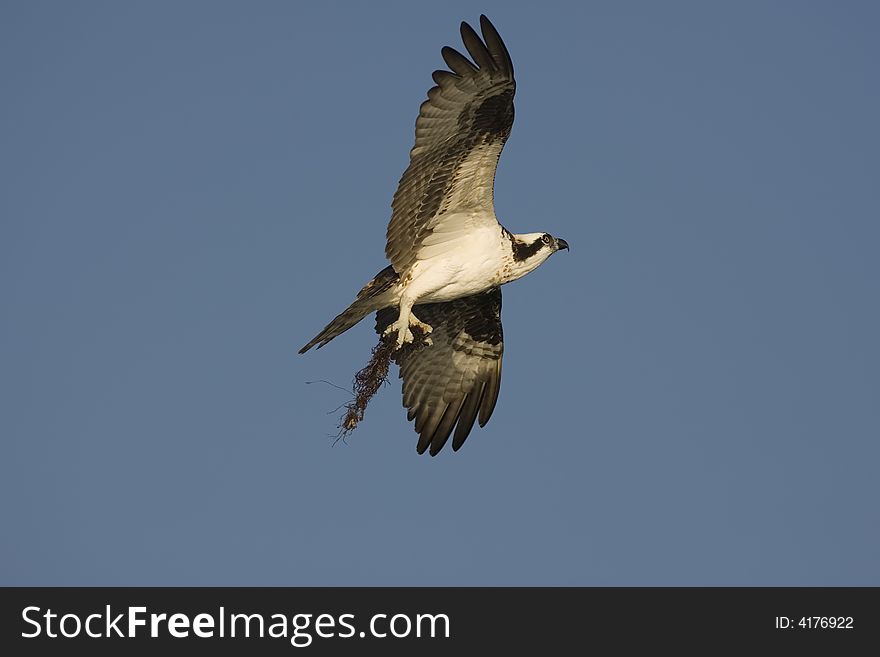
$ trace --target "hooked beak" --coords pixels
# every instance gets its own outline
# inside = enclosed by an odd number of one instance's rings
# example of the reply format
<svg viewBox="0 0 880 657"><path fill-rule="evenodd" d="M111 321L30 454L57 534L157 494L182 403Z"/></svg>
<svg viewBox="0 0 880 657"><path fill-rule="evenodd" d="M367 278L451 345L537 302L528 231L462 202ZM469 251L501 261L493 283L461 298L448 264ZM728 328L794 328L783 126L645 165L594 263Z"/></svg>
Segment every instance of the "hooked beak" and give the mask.
<svg viewBox="0 0 880 657"><path fill-rule="evenodd" d="M556 249L559 250L563 249L568 250L569 250L569 246L567 242L565 240L561 238L556 238L555 243L556 241Z"/></svg>

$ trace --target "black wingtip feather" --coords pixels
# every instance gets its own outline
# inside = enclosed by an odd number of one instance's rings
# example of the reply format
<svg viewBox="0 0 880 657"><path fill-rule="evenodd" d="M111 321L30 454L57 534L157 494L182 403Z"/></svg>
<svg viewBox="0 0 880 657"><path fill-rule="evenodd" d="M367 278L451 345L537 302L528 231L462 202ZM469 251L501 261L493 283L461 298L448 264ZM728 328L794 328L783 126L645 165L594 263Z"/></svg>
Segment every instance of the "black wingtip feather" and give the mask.
<svg viewBox="0 0 880 657"><path fill-rule="evenodd" d="M448 440L453 429L456 423L459 419L461 407L465 399L463 396L458 404L450 403L447 407L434 432L431 442L431 454L434 455L440 451Z"/></svg>
<svg viewBox="0 0 880 657"><path fill-rule="evenodd" d="M453 48L445 45L441 50L441 55L446 63L453 72L460 76L465 77L475 74L478 70L476 66L462 54Z"/></svg>
<svg viewBox="0 0 880 657"><path fill-rule="evenodd" d="M496 67L492 56L480 37L472 27L467 22L462 22L461 27L461 38L468 52L481 70L493 71Z"/></svg>
<svg viewBox="0 0 880 657"><path fill-rule="evenodd" d="M417 417L416 424L418 425L421 419L421 428L416 429L420 436L419 440L418 449L419 453L423 453L428 446L430 446L432 455L435 455L434 440L437 428L450 405L447 405L433 409L429 416L425 416Z"/></svg>
<svg viewBox="0 0 880 657"><path fill-rule="evenodd" d="M485 15L480 15L480 25L484 40L489 52L496 64L498 68L505 72L511 77L513 76L513 64L508 50L495 26L492 23Z"/></svg>
<svg viewBox="0 0 880 657"><path fill-rule="evenodd" d="M476 417L486 389L486 385L484 381L480 386L478 390L473 390L468 394L459 414L459 419L453 439L452 447L453 451L457 451L462 446L472 430Z"/></svg>
<svg viewBox="0 0 880 657"><path fill-rule="evenodd" d="M494 379L495 385L491 386L487 383L487 388L483 399L481 403L479 415L478 419L480 427L484 427L491 417L497 402L500 389L501 373L501 359L497 363L497 373Z"/></svg>

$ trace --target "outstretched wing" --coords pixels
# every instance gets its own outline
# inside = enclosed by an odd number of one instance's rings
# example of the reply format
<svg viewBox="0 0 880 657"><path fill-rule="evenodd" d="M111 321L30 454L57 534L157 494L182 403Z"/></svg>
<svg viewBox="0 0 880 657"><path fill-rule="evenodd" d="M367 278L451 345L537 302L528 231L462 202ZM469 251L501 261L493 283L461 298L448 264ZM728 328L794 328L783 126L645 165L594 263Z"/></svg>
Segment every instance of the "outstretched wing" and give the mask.
<svg viewBox="0 0 880 657"><path fill-rule="evenodd" d="M410 153L410 164L401 179L392 203L393 212L387 231L386 256L400 275L414 264L425 239L435 231L443 235L442 241L447 241L472 228L475 222L488 221L494 222L493 184L498 158L511 130L514 117L513 101L515 90L513 67L508 51L495 28L485 16L480 16L482 38L466 23L461 23L461 38L474 63L453 48L445 47L440 52L451 71L441 70L433 72L434 86L421 106L415 129L415 144Z"/></svg>
<svg viewBox="0 0 880 657"><path fill-rule="evenodd" d="M489 421L497 400L500 386L503 346L501 318L501 290L496 287L486 292L448 302L416 305L413 310L420 320L432 326L432 345L416 344L405 347L395 356L403 383L403 404L408 410L408 420L415 420L415 430L419 435L417 450L421 455L430 445L430 455L437 455L455 428L452 448L457 451L464 442L477 419L481 427ZM388 308L377 312L376 329L380 336L386 327L397 319L397 308Z"/></svg>

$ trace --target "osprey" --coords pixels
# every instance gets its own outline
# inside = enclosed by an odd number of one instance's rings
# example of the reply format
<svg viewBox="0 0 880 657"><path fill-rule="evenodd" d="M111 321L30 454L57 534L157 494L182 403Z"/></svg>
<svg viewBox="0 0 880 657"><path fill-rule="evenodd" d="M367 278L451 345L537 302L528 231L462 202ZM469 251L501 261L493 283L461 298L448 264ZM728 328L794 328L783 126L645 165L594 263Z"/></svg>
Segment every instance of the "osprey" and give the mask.
<svg viewBox="0 0 880 657"><path fill-rule="evenodd" d="M513 234L498 223L494 209L493 188L497 162L513 125L515 82L512 62L507 49L493 24L484 16L480 16L482 39L468 23L461 23L460 35L471 60L449 46L440 52L450 70L435 70L428 98L420 107L409 164L393 198L385 254L391 263L362 288L355 301L298 352L304 353L317 344L319 348L360 321L366 315L376 311L376 330L383 338L396 339L394 357L403 380L403 402L419 436L417 451L437 455L455 428L452 449L459 450L477 419L482 428L490 419L499 394L503 347L500 286L528 274L559 249L569 249L565 240L543 232Z"/></svg>

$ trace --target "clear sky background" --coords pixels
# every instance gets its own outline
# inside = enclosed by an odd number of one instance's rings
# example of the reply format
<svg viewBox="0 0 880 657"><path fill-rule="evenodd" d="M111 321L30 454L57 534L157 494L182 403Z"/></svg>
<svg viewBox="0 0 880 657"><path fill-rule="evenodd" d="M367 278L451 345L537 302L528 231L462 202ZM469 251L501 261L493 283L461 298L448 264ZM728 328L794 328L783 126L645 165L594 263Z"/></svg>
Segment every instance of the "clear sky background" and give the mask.
<svg viewBox="0 0 880 657"><path fill-rule="evenodd" d="M0 433L0 584L35 585L880 585L880 307L880 86L878 80L880 9L872 2L344 2L19 2L0 7ZM505 365L500 400L489 426L474 431L461 451L418 457L396 379L377 396L347 445L332 443L345 393L315 379L347 387L375 343L371 319L306 357L295 354L381 267L390 200L408 160L415 118L445 44L459 47L458 25L483 11L494 21L512 53L517 73L517 119L496 179L497 214L513 232L549 231L572 246L504 291Z"/></svg>

